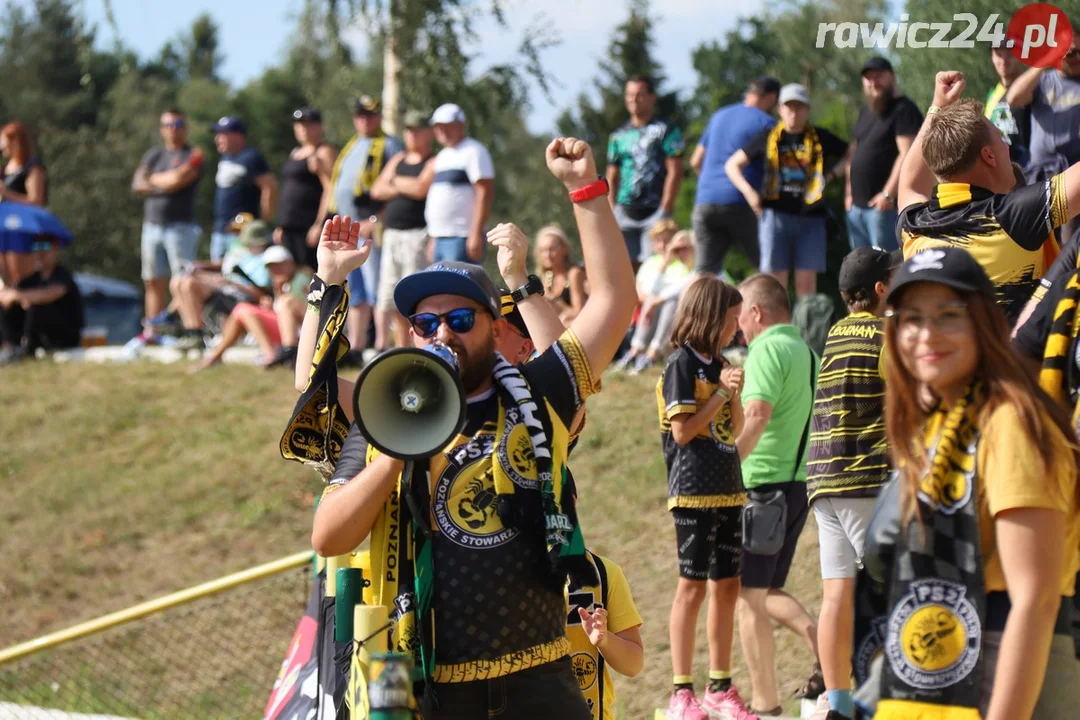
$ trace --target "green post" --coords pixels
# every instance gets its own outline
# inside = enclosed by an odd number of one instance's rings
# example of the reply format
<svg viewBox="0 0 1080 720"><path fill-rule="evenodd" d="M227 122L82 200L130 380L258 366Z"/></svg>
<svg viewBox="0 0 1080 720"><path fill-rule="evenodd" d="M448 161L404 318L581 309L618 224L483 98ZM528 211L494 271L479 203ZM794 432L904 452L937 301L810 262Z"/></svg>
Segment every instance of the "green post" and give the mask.
<svg viewBox="0 0 1080 720"><path fill-rule="evenodd" d="M362 604L364 582L362 570L358 568L337 568L337 587L335 609L335 641L352 643L354 639L354 607L358 604Z"/></svg>

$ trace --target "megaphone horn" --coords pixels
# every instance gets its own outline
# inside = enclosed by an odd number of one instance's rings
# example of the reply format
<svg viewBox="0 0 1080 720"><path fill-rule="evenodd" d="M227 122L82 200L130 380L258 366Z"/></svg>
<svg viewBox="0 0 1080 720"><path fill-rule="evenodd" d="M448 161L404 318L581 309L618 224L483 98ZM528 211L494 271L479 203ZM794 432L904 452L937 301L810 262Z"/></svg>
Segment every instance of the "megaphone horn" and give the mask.
<svg viewBox="0 0 1080 720"><path fill-rule="evenodd" d="M441 451L463 429L466 419L465 391L458 373L456 355L445 345L434 343L421 349L399 348L387 351L373 359L360 373L355 387L353 399L354 417L360 431L370 444L384 454L407 461L426 459Z"/></svg>

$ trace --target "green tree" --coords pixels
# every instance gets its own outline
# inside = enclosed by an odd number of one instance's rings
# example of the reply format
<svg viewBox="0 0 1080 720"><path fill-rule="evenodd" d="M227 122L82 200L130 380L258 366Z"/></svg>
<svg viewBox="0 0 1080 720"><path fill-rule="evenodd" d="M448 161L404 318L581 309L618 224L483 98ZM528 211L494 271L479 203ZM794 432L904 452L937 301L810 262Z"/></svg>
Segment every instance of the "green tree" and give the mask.
<svg viewBox="0 0 1080 720"><path fill-rule="evenodd" d="M652 78L657 92L656 114L683 127L685 119L681 112L674 92L664 92L665 75L660 65L653 57L653 21L650 16L648 0L631 0L627 19L616 28L600 66L600 75L594 80L592 93L580 93L574 107L561 114L556 124L562 135L572 135L588 141L594 149L599 167L606 166L607 136L627 121L624 96L627 79L635 75L643 75Z"/></svg>
<svg viewBox="0 0 1080 720"><path fill-rule="evenodd" d="M209 15L204 13L196 18L191 28L189 36L182 41L183 52L186 59L186 79L207 79L213 81L219 81L218 72L223 59L218 50L218 30L217 26Z"/></svg>

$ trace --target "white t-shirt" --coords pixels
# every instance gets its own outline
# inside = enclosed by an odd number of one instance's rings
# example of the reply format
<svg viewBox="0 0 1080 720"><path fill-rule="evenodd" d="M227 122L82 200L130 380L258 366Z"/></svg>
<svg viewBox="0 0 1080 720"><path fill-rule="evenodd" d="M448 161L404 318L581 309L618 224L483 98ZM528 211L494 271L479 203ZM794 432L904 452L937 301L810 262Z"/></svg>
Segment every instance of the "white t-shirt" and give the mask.
<svg viewBox="0 0 1080 720"><path fill-rule="evenodd" d="M427 196L425 214L428 233L431 237L467 237L471 227L475 193L473 184L479 180L494 178L493 164L488 150L479 142L467 137L453 147L443 148L435 158L434 179Z"/></svg>

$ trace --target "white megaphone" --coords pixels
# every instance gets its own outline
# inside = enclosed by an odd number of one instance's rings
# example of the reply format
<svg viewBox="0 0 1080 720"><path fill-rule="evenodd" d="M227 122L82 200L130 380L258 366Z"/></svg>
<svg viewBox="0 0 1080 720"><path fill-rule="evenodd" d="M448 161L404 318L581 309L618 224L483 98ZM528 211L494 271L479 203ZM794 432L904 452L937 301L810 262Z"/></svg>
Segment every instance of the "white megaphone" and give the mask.
<svg viewBox="0 0 1080 720"><path fill-rule="evenodd" d="M426 459L436 454L461 432L466 422L466 404L464 387L459 376L456 354L448 347L440 343L433 343L421 349L401 348L389 350L373 359L361 372L355 386L353 401L354 417L361 433L379 452L400 459L410 461Z"/></svg>

